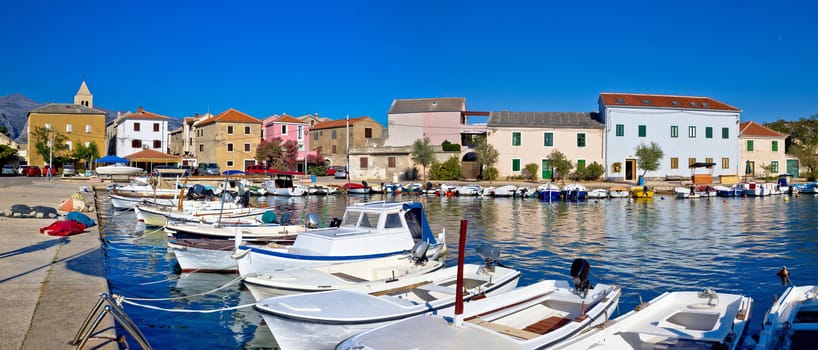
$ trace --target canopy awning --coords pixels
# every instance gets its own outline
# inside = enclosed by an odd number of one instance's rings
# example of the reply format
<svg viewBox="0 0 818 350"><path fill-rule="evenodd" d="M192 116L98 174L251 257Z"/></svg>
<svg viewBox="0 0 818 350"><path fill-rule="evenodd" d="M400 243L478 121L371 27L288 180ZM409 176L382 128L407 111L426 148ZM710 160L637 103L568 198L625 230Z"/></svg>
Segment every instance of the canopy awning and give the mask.
<svg viewBox="0 0 818 350"><path fill-rule="evenodd" d="M181 161L181 157L172 155L150 149L146 149L141 151L131 154L125 157L128 161L135 162L167 163L177 163Z"/></svg>
<svg viewBox="0 0 818 350"><path fill-rule="evenodd" d="M130 160L114 155L107 155L103 157L96 160L94 161L97 163L128 163L129 161Z"/></svg>

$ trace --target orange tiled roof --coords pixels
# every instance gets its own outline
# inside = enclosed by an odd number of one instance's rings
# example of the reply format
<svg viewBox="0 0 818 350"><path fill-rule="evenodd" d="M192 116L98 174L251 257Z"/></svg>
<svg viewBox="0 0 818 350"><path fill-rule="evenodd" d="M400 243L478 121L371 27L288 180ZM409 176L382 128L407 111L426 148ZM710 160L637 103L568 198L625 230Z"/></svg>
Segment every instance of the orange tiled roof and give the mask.
<svg viewBox="0 0 818 350"><path fill-rule="evenodd" d="M144 149L144 150L125 156L125 158L134 161L137 159L168 160L168 161L179 160L180 157L168 154L151 149Z"/></svg>
<svg viewBox="0 0 818 350"><path fill-rule="evenodd" d="M681 96L669 95L638 94L618 93L601 93L600 98L605 105L610 106L627 106L650 107L673 108L713 110L736 111L740 112L740 109L708 97Z"/></svg>
<svg viewBox="0 0 818 350"><path fill-rule="evenodd" d="M295 123L302 124L304 123L300 120L287 115L284 115L275 120L275 122L288 123Z"/></svg>
<svg viewBox="0 0 818 350"><path fill-rule="evenodd" d="M261 121L255 118L237 110L231 108L211 118L208 118L194 124L194 126L198 127L218 122L248 123L261 124Z"/></svg>
<svg viewBox="0 0 818 350"><path fill-rule="evenodd" d="M740 127L739 132L740 136L780 137L786 137L787 135L778 132L752 121L748 121L740 123Z"/></svg>
<svg viewBox="0 0 818 350"><path fill-rule="evenodd" d="M346 119L342 119L340 120L335 120L319 123L313 126L310 130L326 129L337 128L346 126ZM367 116L352 118L349 119L349 124L352 125L357 122L364 121L362 120L372 119Z"/></svg>
<svg viewBox="0 0 818 350"><path fill-rule="evenodd" d="M137 112L133 113L129 113L123 116L123 119L168 119L168 117L144 110L140 107Z"/></svg>

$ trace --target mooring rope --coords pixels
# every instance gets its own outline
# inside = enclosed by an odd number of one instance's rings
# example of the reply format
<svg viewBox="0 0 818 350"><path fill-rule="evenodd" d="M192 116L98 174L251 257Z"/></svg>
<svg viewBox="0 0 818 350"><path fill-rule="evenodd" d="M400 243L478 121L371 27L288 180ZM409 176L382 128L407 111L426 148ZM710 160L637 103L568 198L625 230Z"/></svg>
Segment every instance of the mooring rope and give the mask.
<svg viewBox="0 0 818 350"><path fill-rule="evenodd" d="M121 304L122 303L154 310L170 312L183 313L212 313L235 310L241 309L254 306L255 303L241 305L216 309L206 310L179 309L165 308L137 303L126 299L117 299L117 302Z"/></svg>
<svg viewBox="0 0 818 350"><path fill-rule="evenodd" d="M212 290L201 293L181 297L163 298L136 298L120 296L116 296L127 300L148 301L168 301L179 300L197 297L207 295L218 291L228 287L241 281L242 277L237 277L223 285Z"/></svg>

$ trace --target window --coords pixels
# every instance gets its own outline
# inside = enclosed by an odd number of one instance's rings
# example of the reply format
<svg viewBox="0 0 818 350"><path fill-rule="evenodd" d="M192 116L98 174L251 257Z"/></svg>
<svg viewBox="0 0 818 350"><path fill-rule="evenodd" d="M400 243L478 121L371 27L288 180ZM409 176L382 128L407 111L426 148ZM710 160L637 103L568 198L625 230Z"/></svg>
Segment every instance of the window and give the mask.
<svg viewBox="0 0 818 350"><path fill-rule="evenodd" d="M678 138L678 132L679 134L678 126L671 126L670 133L671 138Z"/></svg>
<svg viewBox="0 0 818 350"><path fill-rule="evenodd" d="M244 146L244 152L250 152L251 146L249 143L245 143Z"/></svg>
<svg viewBox="0 0 818 350"><path fill-rule="evenodd" d="M45 123L45 129L50 130L51 128L51 124L49 123Z"/></svg>
<svg viewBox="0 0 818 350"><path fill-rule="evenodd" d="M616 124L616 136L624 136L624 124Z"/></svg>
<svg viewBox="0 0 818 350"><path fill-rule="evenodd" d="M551 132L545 132L544 135L544 146L547 147L553 147L554 138L554 134Z"/></svg>
<svg viewBox="0 0 818 350"><path fill-rule="evenodd" d="M153 131L155 132L159 132L160 130L160 124L158 123L153 123Z"/></svg>
<svg viewBox="0 0 818 350"><path fill-rule="evenodd" d="M227 126L227 134L232 134L234 133L234 129L233 126Z"/></svg>
<svg viewBox="0 0 818 350"><path fill-rule="evenodd" d="M372 138L372 128L365 128L364 130L365 138L370 139L368 138Z"/></svg>
<svg viewBox="0 0 818 350"><path fill-rule="evenodd" d="M234 150L233 143L227 143L227 151L229 152L233 152Z"/></svg>
<svg viewBox="0 0 818 350"><path fill-rule="evenodd" d="M705 137L708 139L712 139L713 137L713 128L711 127L706 127L705 130Z"/></svg>
<svg viewBox="0 0 818 350"><path fill-rule="evenodd" d="M520 171L521 169L521 163L520 159L512 159L512 171Z"/></svg>
<svg viewBox="0 0 818 350"><path fill-rule="evenodd" d="M753 151L754 149L754 141L752 140L747 140L747 151Z"/></svg>
<svg viewBox="0 0 818 350"><path fill-rule="evenodd" d="M679 167L678 158L676 157L671 157L670 160L670 168L673 169L678 169Z"/></svg>
<svg viewBox="0 0 818 350"><path fill-rule="evenodd" d="M695 138L696 136L696 127L694 126L689 126L688 135L689 138Z"/></svg>
<svg viewBox="0 0 818 350"><path fill-rule="evenodd" d="M85 141L84 143L85 147L89 147L91 142L89 141Z"/></svg>
<svg viewBox="0 0 818 350"><path fill-rule="evenodd" d="M247 135L251 134L251 127L249 126L245 126L244 129L244 133Z"/></svg>
<svg viewBox="0 0 818 350"><path fill-rule="evenodd" d="M706 159L705 157L705 162L708 163L713 163L713 158L707 157Z"/></svg>
<svg viewBox="0 0 818 350"><path fill-rule="evenodd" d="M638 137L646 137L646 125L639 125L638 128Z"/></svg>
<svg viewBox="0 0 818 350"><path fill-rule="evenodd" d="M203 144L200 144L199 147L199 152L203 152Z"/></svg>
<svg viewBox="0 0 818 350"><path fill-rule="evenodd" d="M332 130L331 140L332 139L337 139L337 130Z"/></svg>
<svg viewBox="0 0 818 350"><path fill-rule="evenodd" d="M297 140L303 140L304 136L304 126L302 125L298 125Z"/></svg>
<svg viewBox="0 0 818 350"><path fill-rule="evenodd" d="M402 227L402 223L400 219L400 215L396 213L390 213L392 214L387 214L386 220L384 228L400 228Z"/></svg>
<svg viewBox="0 0 818 350"><path fill-rule="evenodd" d="M729 169L730 163L729 158L725 157L723 157L721 162L722 164L722 169Z"/></svg>
<svg viewBox="0 0 818 350"><path fill-rule="evenodd" d="M140 129L140 122L139 124L138 122L133 124L133 131L138 131L136 132L140 131L141 127Z"/></svg>
<svg viewBox="0 0 818 350"><path fill-rule="evenodd" d="M695 162L696 164L696 158L694 157L690 157L692 158L688 158L688 166L691 167Z"/></svg>
<svg viewBox="0 0 818 350"><path fill-rule="evenodd" d="M388 157L387 160L387 168L396 168L396 157Z"/></svg>
<svg viewBox="0 0 818 350"><path fill-rule="evenodd" d="M283 135L287 135L288 133L288 129L286 124L282 124L284 125L281 125L281 134Z"/></svg>
<svg viewBox="0 0 818 350"><path fill-rule="evenodd" d="M65 144L68 150L72 150L73 149L72 146L72 142L70 141L65 141ZM777 164L776 165L777 167Z"/></svg>
<svg viewBox="0 0 818 350"><path fill-rule="evenodd" d="M141 148L142 146L141 140L135 139L137 140L132 140L132 148Z"/></svg>
<svg viewBox="0 0 818 350"><path fill-rule="evenodd" d="M368 157L361 157L360 160L360 168L363 169L368 169Z"/></svg>
<svg viewBox="0 0 818 350"><path fill-rule="evenodd" d="M512 132L512 146L521 146L521 133L519 132Z"/></svg>
<svg viewBox="0 0 818 350"><path fill-rule="evenodd" d="M71 124L67 124L66 127L66 131L67 133L71 133L72 131L72 126Z"/></svg>
<svg viewBox="0 0 818 350"><path fill-rule="evenodd" d="M725 139L729 138L729 128L725 127L723 128L722 129L722 138Z"/></svg>
<svg viewBox="0 0 818 350"><path fill-rule="evenodd" d="M232 160L227 160L226 162L226 166L229 167L233 167L234 165L234 161Z"/></svg>
<svg viewBox="0 0 818 350"><path fill-rule="evenodd" d="M337 145L332 145L332 152L330 153L334 154L337 154Z"/></svg>
<svg viewBox="0 0 818 350"><path fill-rule="evenodd" d="M90 124L86 124L85 128L85 132L87 133L91 133L92 129L91 125Z"/></svg>
<svg viewBox="0 0 818 350"><path fill-rule="evenodd" d="M578 133L577 136L577 146L578 148L582 148L586 146L586 134L584 133Z"/></svg>
<svg viewBox="0 0 818 350"><path fill-rule="evenodd" d="M154 140L153 143L153 148L156 149L160 149L162 146L162 142L159 140Z"/></svg>
<svg viewBox="0 0 818 350"><path fill-rule="evenodd" d="M774 152L778 152L778 141L774 141L776 140L772 141L772 151Z"/></svg>
<svg viewBox="0 0 818 350"><path fill-rule="evenodd" d="M313 140L317 141L318 139L318 133L313 132L312 134L313 136Z"/></svg>
<svg viewBox="0 0 818 350"><path fill-rule="evenodd" d="M778 161L772 161L771 164L771 172L774 173L778 173L779 171L779 165Z"/></svg>

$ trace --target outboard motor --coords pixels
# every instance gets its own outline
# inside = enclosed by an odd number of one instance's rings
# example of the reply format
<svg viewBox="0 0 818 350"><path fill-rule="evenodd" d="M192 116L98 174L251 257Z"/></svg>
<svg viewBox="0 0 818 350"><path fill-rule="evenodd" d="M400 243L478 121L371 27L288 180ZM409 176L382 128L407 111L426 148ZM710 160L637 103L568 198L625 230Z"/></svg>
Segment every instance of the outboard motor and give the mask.
<svg viewBox="0 0 818 350"><path fill-rule="evenodd" d="M240 205L245 208L249 207L250 199L250 191L245 190L242 194L240 200Z"/></svg>
<svg viewBox="0 0 818 350"><path fill-rule="evenodd" d="M573 261L570 273L573 281L575 285L575 292L580 295L584 297L587 293L588 289L592 288L588 277L591 266L587 260L580 258L578 258Z"/></svg>
<svg viewBox="0 0 818 350"><path fill-rule="evenodd" d="M199 184L194 184L189 190L186 195L187 199L200 199L205 197L206 195L206 190L204 186Z"/></svg>
<svg viewBox="0 0 818 350"><path fill-rule="evenodd" d="M368 183L366 181L362 181L362 184L364 188L369 188Z"/></svg>
<svg viewBox="0 0 818 350"><path fill-rule="evenodd" d="M317 213L311 213L307 215L306 220L306 227L309 229L314 229L319 227L320 222L319 217Z"/></svg>
<svg viewBox="0 0 818 350"><path fill-rule="evenodd" d="M426 185L426 189L427 191L431 191L433 188L433 184L431 182L427 182Z"/></svg>
<svg viewBox="0 0 818 350"><path fill-rule="evenodd" d="M495 266L503 266L498 260L501 250L499 247L493 246L486 244L482 244L475 248L479 256L484 259L484 269L489 272L495 272Z"/></svg>
<svg viewBox="0 0 818 350"><path fill-rule="evenodd" d="M426 256L429 246L429 242L424 240L420 240L416 242L411 251L411 257L413 262L417 265L425 264L428 260L428 257Z"/></svg>
<svg viewBox="0 0 818 350"><path fill-rule="evenodd" d="M292 213L290 212L286 212L282 214L280 221L280 225L284 226L292 224L291 223L292 217Z"/></svg>
<svg viewBox="0 0 818 350"><path fill-rule="evenodd" d="M329 227L336 227L336 228L341 226L342 220L339 218L336 217L332 219L329 225Z"/></svg>

